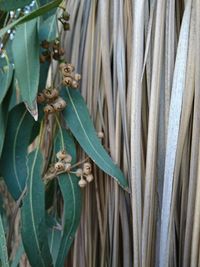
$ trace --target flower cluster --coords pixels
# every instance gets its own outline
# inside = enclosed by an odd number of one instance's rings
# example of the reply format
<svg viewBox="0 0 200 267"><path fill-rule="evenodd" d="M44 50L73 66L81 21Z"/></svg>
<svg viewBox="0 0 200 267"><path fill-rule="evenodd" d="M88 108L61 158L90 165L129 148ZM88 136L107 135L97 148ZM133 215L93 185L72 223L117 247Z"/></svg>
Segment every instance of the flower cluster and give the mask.
<svg viewBox="0 0 200 267"><path fill-rule="evenodd" d="M55 60L61 60L63 55L64 55L64 50L60 45L60 41L57 39L52 42L46 41L48 40L43 40L41 44L41 46L44 50L40 56L40 61L41 63L45 63L47 61L51 61L52 57Z"/></svg>
<svg viewBox="0 0 200 267"><path fill-rule="evenodd" d="M67 105L65 100L59 96L59 91L55 88L47 88L49 89L45 89L40 93L38 94L37 98L37 102L41 104L42 103L46 103L45 107L44 108L44 112L47 114L51 114L53 113L62 111Z"/></svg>
<svg viewBox="0 0 200 267"><path fill-rule="evenodd" d="M91 163L87 162L83 164L83 168L80 168L76 170L76 176L79 177L80 177L79 183L78 183L80 187L85 187L87 185L87 181L89 184L92 180L93 182L94 177L92 173L92 167Z"/></svg>

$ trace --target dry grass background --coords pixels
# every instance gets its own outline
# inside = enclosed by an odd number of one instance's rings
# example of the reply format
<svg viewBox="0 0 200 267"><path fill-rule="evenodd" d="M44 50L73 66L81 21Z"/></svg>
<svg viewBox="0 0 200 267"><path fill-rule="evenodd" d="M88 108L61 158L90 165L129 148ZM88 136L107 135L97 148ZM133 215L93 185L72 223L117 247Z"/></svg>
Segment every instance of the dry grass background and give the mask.
<svg viewBox="0 0 200 267"><path fill-rule="evenodd" d="M85 99L97 130L104 133L102 142L116 162L123 170L129 182L131 194L123 192L111 178L95 168L95 181L84 192L84 205L81 223L67 263L69 267L122 267L144 267L165 266L194 267L200 266L200 166L199 162L200 110L200 0L69 0L65 2L70 15L71 30L62 36L66 53L66 59L75 65L82 77L81 92Z"/></svg>

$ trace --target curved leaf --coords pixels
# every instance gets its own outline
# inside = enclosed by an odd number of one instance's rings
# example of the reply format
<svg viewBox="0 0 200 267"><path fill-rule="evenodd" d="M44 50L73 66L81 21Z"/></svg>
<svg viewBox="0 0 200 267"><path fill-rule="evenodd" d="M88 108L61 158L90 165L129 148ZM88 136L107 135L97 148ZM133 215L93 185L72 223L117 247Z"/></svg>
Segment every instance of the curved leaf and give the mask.
<svg viewBox="0 0 200 267"><path fill-rule="evenodd" d="M53 260L54 264L56 263L56 260L58 256L59 246L60 248L61 235L61 231L56 229L55 227L51 229L50 228L48 237L50 250Z"/></svg>
<svg viewBox="0 0 200 267"><path fill-rule="evenodd" d="M64 263L65 259L73 241L75 234L79 224L81 215L81 192L80 188L78 184L78 178L73 174L63 174L59 176L59 184L62 194L64 201L64 205L63 226L62 237L56 262L55 266L60 267L64 266Z"/></svg>
<svg viewBox="0 0 200 267"><path fill-rule="evenodd" d="M6 33L9 29L14 27L18 25L29 21L39 16L43 15L47 12L57 7L62 1L63 0L55 0L35 10L27 15L24 16L19 18L0 30L0 37Z"/></svg>
<svg viewBox="0 0 200 267"><path fill-rule="evenodd" d="M25 251L28 257L30 263L32 267L41 267L39 266L48 267L53 266L50 252L48 244L48 240L47 229L45 222L45 195L44 186L42 182L41 175L43 158L38 148L37 150L29 155L28 160L28 173L27 190L27 194L23 202L22 211L22 239Z"/></svg>
<svg viewBox="0 0 200 267"><path fill-rule="evenodd" d="M9 267L8 256L7 252L7 248L5 234L2 221L1 214L0 217L0 257L2 265L2 267Z"/></svg>
<svg viewBox="0 0 200 267"><path fill-rule="evenodd" d="M1 104L7 92L12 80L13 72L13 68L11 64L8 64L6 67L5 65L3 69L0 69L0 82L1 80L0 89L0 104Z"/></svg>
<svg viewBox="0 0 200 267"><path fill-rule="evenodd" d="M4 143L5 135L7 124L8 113L9 107L11 96L12 91L10 88L9 90L5 97L0 105L0 157L1 155Z"/></svg>
<svg viewBox="0 0 200 267"><path fill-rule="evenodd" d="M31 3L32 0L18 0L12 1L4 0L0 0L0 9L3 10L8 11L13 10L17 10L15 9L23 7Z"/></svg>
<svg viewBox="0 0 200 267"><path fill-rule="evenodd" d="M31 135L37 134L37 130L35 127L34 133L32 130L35 123L31 116L25 108L23 102L13 108L9 113L6 136L2 156L0 163L0 168L2 176L3 176L9 191L15 200L17 200L23 191L26 183L27 175L27 168L26 164L27 148L30 142Z"/></svg>
<svg viewBox="0 0 200 267"><path fill-rule="evenodd" d="M15 37L13 41L13 53L15 68L16 77L18 81L22 99L28 105L29 109L35 109L34 105L34 101L36 98L38 88L39 80L39 70L40 66L39 61L39 44L37 32L37 19L35 19L18 27L16 33Z"/></svg>
<svg viewBox="0 0 200 267"><path fill-rule="evenodd" d="M45 20L44 21L41 25L39 31L39 39L42 40L52 41L56 39L57 35L57 17L55 13L54 15L53 15L49 17Z"/></svg>
<svg viewBox="0 0 200 267"><path fill-rule="evenodd" d="M77 140L83 149L99 167L108 174L113 177L122 188L126 190L128 189L128 185L126 180L123 174L117 165L115 165L110 157L106 151L101 144L99 139L97 136L93 125L86 105L82 97L79 92L68 88L63 92L68 104L67 108L64 110L63 114L66 121L67 125L70 129Z"/></svg>

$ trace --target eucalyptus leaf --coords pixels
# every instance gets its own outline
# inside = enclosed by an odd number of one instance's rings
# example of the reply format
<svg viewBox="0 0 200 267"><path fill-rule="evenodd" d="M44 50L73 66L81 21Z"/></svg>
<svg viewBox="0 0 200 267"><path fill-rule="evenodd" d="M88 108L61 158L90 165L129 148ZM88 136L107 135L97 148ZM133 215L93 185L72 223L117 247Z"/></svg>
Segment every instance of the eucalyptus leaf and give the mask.
<svg viewBox="0 0 200 267"><path fill-rule="evenodd" d="M2 221L1 214L0 216L0 256L2 267L9 267L8 256L7 252L7 248L5 234Z"/></svg>
<svg viewBox="0 0 200 267"><path fill-rule="evenodd" d="M12 91L11 88L10 88L5 97L0 105L0 156L1 156L3 148L5 136L6 129L7 125L8 113L9 107L11 96Z"/></svg>
<svg viewBox="0 0 200 267"><path fill-rule="evenodd" d="M57 35L57 17L55 13L54 15L53 15L49 17L45 20L44 21L41 25L39 29L39 38L42 42L42 40L52 41L56 39Z"/></svg>
<svg viewBox="0 0 200 267"><path fill-rule="evenodd" d="M12 80L13 72L13 68L11 64L9 64L3 68L0 69L0 82L1 80L0 89L0 104L1 104L10 86Z"/></svg>
<svg viewBox="0 0 200 267"><path fill-rule="evenodd" d="M0 163L0 168L2 176L3 176L9 191L15 200L17 200L23 191L26 183L27 175L27 168L26 163L27 149L30 142L30 138L32 138L35 132L35 137L38 131L37 128L33 127L35 123L31 116L25 108L24 104L22 103L13 108L9 113L6 135L2 156Z"/></svg>
<svg viewBox="0 0 200 267"><path fill-rule="evenodd" d="M78 178L73 174L63 174L58 176L59 184L62 194L64 201L64 208L63 223L62 228L63 226L62 236L61 240L58 254L56 262L55 267L60 267L64 266L64 262L75 236L78 226L80 222L81 212L81 190L78 184Z"/></svg>
<svg viewBox="0 0 200 267"><path fill-rule="evenodd" d="M10 29L17 26L18 25L29 21L39 16L41 16L48 12L49 11L57 7L62 1L63 0L55 0L33 11L27 15L24 16L19 18L0 30L0 38L3 35Z"/></svg>
<svg viewBox="0 0 200 267"><path fill-rule="evenodd" d="M45 267L48 266L53 266L50 252L49 248L48 241L47 229L45 219L45 195L44 186L42 182L41 176L43 159L38 147L37 150L29 155L28 160L28 169L27 194L23 202L22 211L22 239L25 251L28 257L30 263L32 267L36 267L41 266Z"/></svg>
<svg viewBox="0 0 200 267"><path fill-rule="evenodd" d="M13 53L15 68L16 77L18 81L22 99L28 106L30 110L35 109L34 101L35 101L37 93L39 81L39 71L40 67L39 60L39 44L37 32L37 19L35 19L18 27L15 37L13 41Z"/></svg>
<svg viewBox="0 0 200 267"><path fill-rule="evenodd" d="M61 231L57 229L55 227L51 229L50 228L48 238L50 250L53 260L54 264L55 265L57 257L58 257L58 253L60 245L61 239Z"/></svg>
<svg viewBox="0 0 200 267"><path fill-rule="evenodd" d="M113 163L112 159L110 157L106 151L101 144L99 139L96 133L92 122L86 105L83 98L79 92L72 89L65 88L67 89L63 93L68 105L66 109L63 112L64 118L67 124L74 136L77 140L83 149L99 167L100 168L115 179L117 182L123 189L128 190L128 185L126 180L123 174L117 165Z"/></svg>
<svg viewBox="0 0 200 267"><path fill-rule="evenodd" d="M13 10L17 10L15 9L23 7L31 3L32 0L14 0L16 1L10 0L0 0L0 9L3 10L8 11Z"/></svg>

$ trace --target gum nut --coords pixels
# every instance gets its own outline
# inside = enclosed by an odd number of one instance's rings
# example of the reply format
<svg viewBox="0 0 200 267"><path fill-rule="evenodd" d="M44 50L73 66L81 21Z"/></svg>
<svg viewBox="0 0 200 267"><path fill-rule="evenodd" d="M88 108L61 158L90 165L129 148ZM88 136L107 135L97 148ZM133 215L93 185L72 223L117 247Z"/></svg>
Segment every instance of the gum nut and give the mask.
<svg viewBox="0 0 200 267"><path fill-rule="evenodd" d="M70 71L70 73L74 71L75 69L74 65L73 65L69 63L68 63L66 67L68 71L69 73Z"/></svg>
<svg viewBox="0 0 200 267"><path fill-rule="evenodd" d="M73 80L71 80L73 79L69 77L65 77L63 80L63 84L67 86L71 86Z"/></svg>
<svg viewBox="0 0 200 267"><path fill-rule="evenodd" d="M40 55L40 63L45 63L46 59L46 56L42 55Z"/></svg>
<svg viewBox="0 0 200 267"><path fill-rule="evenodd" d="M80 179L79 183L78 181L79 186L83 188L84 187L85 187L87 183L84 179Z"/></svg>
<svg viewBox="0 0 200 267"><path fill-rule="evenodd" d="M90 174L91 174L92 168L91 163L87 162L85 164L84 162L83 169L83 173L87 175Z"/></svg>
<svg viewBox="0 0 200 267"><path fill-rule="evenodd" d="M98 132L98 136L100 139L104 138L104 133L102 132Z"/></svg>
<svg viewBox="0 0 200 267"><path fill-rule="evenodd" d="M74 75L74 77L76 81L80 81L81 79L81 75L77 73Z"/></svg>
<svg viewBox="0 0 200 267"><path fill-rule="evenodd" d="M53 99L54 97L54 95L53 90L48 89L44 89L43 92L46 98L49 99Z"/></svg>
<svg viewBox="0 0 200 267"><path fill-rule="evenodd" d="M42 48L47 49L49 48L49 42L47 40L43 40L41 44Z"/></svg>
<svg viewBox="0 0 200 267"><path fill-rule="evenodd" d="M74 82L73 80L71 86L76 89L76 88L80 87L79 86L78 82L74 80Z"/></svg>
<svg viewBox="0 0 200 267"><path fill-rule="evenodd" d="M71 164L70 163L66 163L65 166L65 170L66 172L70 172L71 168Z"/></svg>
<svg viewBox="0 0 200 267"><path fill-rule="evenodd" d="M83 174L83 170L80 168L76 170L76 175L77 177L81 177Z"/></svg>
<svg viewBox="0 0 200 267"><path fill-rule="evenodd" d="M65 169L65 167L64 163L60 162L56 162L58 163L55 163L55 167L56 171L61 171Z"/></svg>
<svg viewBox="0 0 200 267"><path fill-rule="evenodd" d="M67 67L67 64L63 62L59 64L59 69L62 70Z"/></svg>
<svg viewBox="0 0 200 267"><path fill-rule="evenodd" d="M66 156L67 155L65 150L63 150L59 151L56 155L57 159L59 160L63 160Z"/></svg>
<svg viewBox="0 0 200 267"><path fill-rule="evenodd" d="M39 93L37 96L37 102L40 103L41 103L45 102L46 99L43 93Z"/></svg>
<svg viewBox="0 0 200 267"><path fill-rule="evenodd" d="M63 159L65 163L71 163L72 159L72 156L68 154L67 154L65 158Z"/></svg>
<svg viewBox="0 0 200 267"><path fill-rule="evenodd" d="M63 19L65 20L69 20L70 18L70 14L66 11L64 11L62 15Z"/></svg>
<svg viewBox="0 0 200 267"><path fill-rule="evenodd" d="M46 114L50 114L55 112L54 107L51 105L47 105L44 107L44 111Z"/></svg>
<svg viewBox="0 0 200 267"><path fill-rule="evenodd" d="M93 181L94 180L94 176L91 174L87 175L86 178L87 182L89 182L89 183Z"/></svg>

